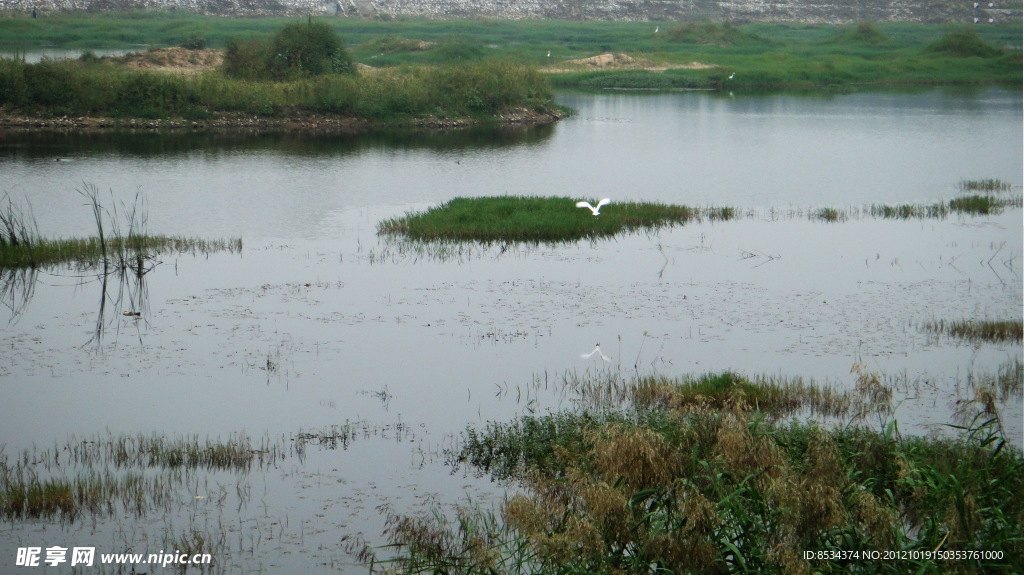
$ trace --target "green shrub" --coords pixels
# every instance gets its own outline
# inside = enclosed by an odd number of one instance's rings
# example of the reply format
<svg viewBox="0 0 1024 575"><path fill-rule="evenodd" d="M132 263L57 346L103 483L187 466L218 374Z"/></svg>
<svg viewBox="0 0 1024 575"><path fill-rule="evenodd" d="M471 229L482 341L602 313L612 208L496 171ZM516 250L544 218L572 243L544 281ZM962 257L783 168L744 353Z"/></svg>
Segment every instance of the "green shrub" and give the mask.
<svg viewBox="0 0 1024 575"><path fill-rule="evenodd" d="M1001 55L1000 50L984 42L971 27L958 31L953 31L946 34L941 38L927 46L925 50L929 54L964 58L971 57L989 58Z"/></svg>
<svg viewBox="0 0 1024 575"><path fill-rule="evenodd" d="M337 32L326 23L310 22L288 24L268 40L253 38L244 39L232 38L227 42L222 70L229 76L246 79L283 81L335 73L353 73L355 69L353 62Z"/></svg>
<svg viewBox="0 0 1024 575"><path fill-rule="evenodd" d="M202 50L206 48L206 39L194 33L181 43L181 47L190 50Z"/></svg>
<svg viewBox="0 0 1024 575"><path fill-rule="evenodd" d="M256 80L265 76L265 62L267 58L268 46L265 41L251 38L247 39L233 37L228 40L225 49L222 70L226 75L237 78Z"/></svg>
<svg viewBox="0 0 1024 575"><path fill-rule="evenodd" d="M277 79L285 79L306 76L315 76L330 73L351 73L354 69L352 61L344 47L344 43L335 30L325 23L309 21L305 24L298 23L287 25L272 38L267 66L271 76Z"/></svg>

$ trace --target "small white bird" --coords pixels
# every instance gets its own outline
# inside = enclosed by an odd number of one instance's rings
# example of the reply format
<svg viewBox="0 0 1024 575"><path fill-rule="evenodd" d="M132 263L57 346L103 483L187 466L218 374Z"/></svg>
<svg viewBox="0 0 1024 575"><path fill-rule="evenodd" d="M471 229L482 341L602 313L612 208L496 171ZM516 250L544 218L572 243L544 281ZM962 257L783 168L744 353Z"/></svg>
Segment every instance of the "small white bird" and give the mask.
<svg viewBox="0 0 1024 575"><path fill-rule="evenodd" d="M547 57L549 58L551 57L551 53L549 50L547 53Z"/></svg>
<svg viewBox="0 0 1024 575"><path fill-rule="evenodd" d="M595 353L599 354L601 359L607 362L611 361L611 358L603 354L603 353L600 349L600 347L598 343L593 350L589 353L585 354L581 354L581 358L588 359L594 355Z"/></svg>
<svg viewBox="0 0 1024 575"><path fill-rule="evenodd" d="M654 32L656 35L659 32L660 28L660 26L656 26L656 28Z"/></svg>
<svg viewBox="0 0 1024 575"><path fill-rule="evenodd" d="M592 206L589 202L585 201L580 201L576 203L576 208L588 208L592 211L594 216L598 216L600 208L605 205L610 204L611 200L608 198L604 198L598 202L597 206Z"/></svg>
<svg viewBox="0 0 1024 575"><path fill-rule="evenodd" d="M735 72L733 72L728 78L729 80L730 78L730 80L734 78L735 74Z"/></svg>

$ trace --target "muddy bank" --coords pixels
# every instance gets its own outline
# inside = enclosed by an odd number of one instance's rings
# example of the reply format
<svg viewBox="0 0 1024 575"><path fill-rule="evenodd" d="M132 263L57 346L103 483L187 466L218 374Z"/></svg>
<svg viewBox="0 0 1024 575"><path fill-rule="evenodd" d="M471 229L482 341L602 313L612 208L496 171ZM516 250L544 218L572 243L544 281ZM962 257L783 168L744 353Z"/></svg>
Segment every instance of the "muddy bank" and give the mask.
<svg viewBox="0 0 1024 575"><path fill-rule="evenodd" d="M496 115L491 119L427 117L411 119L407 122L384 124L378 124L364 118L328 115L308 114L287 115L279 117L265 117L246 114L219 114L216 118L199 120L179 118L146 119L132 118L114 118L94 116L81 116L39 117L0 111L0 131L29 131L38 130L61 131L90 131L123 130L141 131L172 130L202 131L207 130L294 131L321 133L361 133L380 128L407 128L429 130L457 129L492 123L496 125L521 126L543 125L553 123L565 117L566 113L559 110L539 111L522 108L511 108Z"/></svg>

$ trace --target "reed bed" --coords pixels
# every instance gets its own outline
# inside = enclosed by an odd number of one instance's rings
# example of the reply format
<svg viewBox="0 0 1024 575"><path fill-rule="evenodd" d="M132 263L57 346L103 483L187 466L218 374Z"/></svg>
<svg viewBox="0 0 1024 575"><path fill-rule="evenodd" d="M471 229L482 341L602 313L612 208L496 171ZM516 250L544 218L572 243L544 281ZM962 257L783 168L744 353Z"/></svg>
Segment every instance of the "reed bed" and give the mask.
<svg viewBox="0 0 1024 575"><path fill-rule="evenodd" d="M31 519L55 519L66 522L73 522L85 515L93 517L106 517L124 512L140 517L155 509L166 510L174 499L180 482L165 475L147 475L137 472L119 474L108 470L93 470L71 478L59 477L41 478L32 467L19 464L12 466L0 459L0 516L9 521Z"/></svg>
<svg viewBox="0 0 1024 575"><path fill-rule="evenodd" d="M989 193L996 192L1007 192L1012 190L1012 185L1008 182L993 178L973 180L963 180L959 182L958 187L962 192L985 192Z"/></svg>
<svg viewBox="0 0 1024 575"><path fill-rule="evenodd" d="M1024 323L1020 320L937 320L923 324L923 328L927 331L946 335L950 337L961 339L972 342L1013 342L1020 343L1024 337Z"/></svg>
<svg viewBox="0 0 1024 575"><path fill-rule="evenodd" d="M7 196L7 206L0 208L0 269L14 270L68 264L81 268L101 267L109 271L130 271L140 276L152 268L154 256L166 253L186 253L207 255L220 251L239 252L243 249L241 238L226 240L211 240L146 234L147 215L141 195L137 194L132 205L114 203L109 207L103 205L98 188L87 182L78 192L87 200L93 214L97 233L93 238L44 239L39 233L30 208L17 205Z"/></svg>
<svg viewBox="0 0 1024 575"><path fill-rule="evenodd" d="M80 268L98 267L111 261L104 256L111 253L125 254L119 261L135 264L159 254L176 253L198 255L207 255L221 251L236 253L242 250L242 240L238 238L229 240L215 240L155 235L145 235L129 238L116 238L101 242L99 237L87 238L53 239L37 238L30 242L21 242L17 244L0 244L0 268L15 269L44 267L62 264L70 264Z"/></svg>
<svg viewBox="0 0 1024 575"><path fill-rule="evenodd" d="M1018 572L1024 564L1021 524L1024 519L1024 457L1002 437L997 416L982 397L969 403L959 437L944 439L901 436L895 420L883 420L877 430L859 424L828 428L816 423L772 423L767 412L751 407L744 384L733 374L715 374L682 382L677 393L710 399L682 403L662 400L604 412L568 411L467 428L462 446L453 454L454 461L517 483L521 489L490 515L471 505L454 513L389 519L389 537L403 552L386 563L391 572L530 573L584 573L609 574L766 572L771 573ZM890 406L891 394L882 377L854 365L858 402ZM893 551L897 554L884 563L874 558ZM651 386L638 379L636 389Z"/></svg>

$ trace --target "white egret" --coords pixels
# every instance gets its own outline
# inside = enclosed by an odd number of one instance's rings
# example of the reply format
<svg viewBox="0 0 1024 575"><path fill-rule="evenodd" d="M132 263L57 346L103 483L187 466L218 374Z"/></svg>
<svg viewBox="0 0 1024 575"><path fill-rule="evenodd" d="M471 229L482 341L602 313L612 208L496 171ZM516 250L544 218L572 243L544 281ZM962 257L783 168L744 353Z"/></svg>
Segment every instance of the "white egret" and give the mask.
<svg viewBox="0 0 1024 575"><path fill-rule="evenodd" d="M735 72L733 72L728 78L729 80L730 78L730 80L734 78L735 74Z"/></svg>
<svg viewBox="0 0 1024 575"><path fill-rule="evenodd" d="M588 208L592 211L594 216L598 216L600 208L605 205L610 204L611 200L608 198L604 198L598 202L597 206L592 206L589 202L585 201L580 201L576 203L576 208Z"/></svg>
<svg viewBox="0 0 1024 575"><path fill-rule="evenodd" d="M659 32L660 28L660 26L656 26L656 28L654 32L656 35Z"/></svg>
<svg viewBox="0 0 1024 575"><path fill-rule="evenodd" d="M607 362L611 361L611 358L603 354L600 348L599 344L596 344L594 349L589 353L585 354L581 354L581 358L588 359L594 355L595 353L599 355L601 359Z"/></svg>

